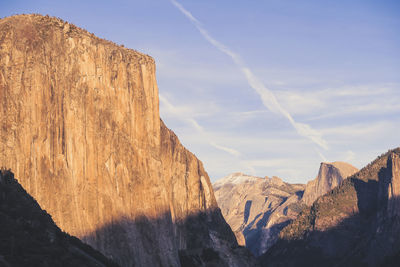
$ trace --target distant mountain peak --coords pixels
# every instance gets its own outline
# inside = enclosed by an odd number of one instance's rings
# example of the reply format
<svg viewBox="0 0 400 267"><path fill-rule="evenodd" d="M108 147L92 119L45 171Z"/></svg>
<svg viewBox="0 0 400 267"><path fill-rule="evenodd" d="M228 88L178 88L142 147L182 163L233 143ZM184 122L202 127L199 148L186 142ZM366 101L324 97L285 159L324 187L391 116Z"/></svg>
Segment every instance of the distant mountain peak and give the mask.
<svg viewBox="0 0 400 267"><path fill-rule="evenodd" d="M320 167L317 177L313 180L307 183L302 200L306 205L310 205L319 197L323 195L337 186L345 179L359 170L350 164L345 162L335 161L337 162L321 162Z"/></svg>
<svg viewBox="0 0 400 267"><path fill-rule="evenodd" d="M233 173L215 182L213 186L218 204L226 220L230 225L241 245L246 245L255 255L259 255L267 250L274 243L277 238L279 231L293 219L294 219L302 207L299 203L304 189L304 185L286 183L280 178L276 176L263 178L239 173Z"/></svg>
<svg viewBox="0 0 400 267"><path fill-rule="evenodd" d="M231 184L235 185L244 183L249 182L255 182L259 180L263 180L263 178L255 176L248 175L241 172L235 172L218 180L215 182L213 184L214 189L222 186L227 184Z"/></svg>
<svg viewBox="0 0 400 267"><path fill-rule="evenodd" d="M270 178L270 182L275 185L277 186L281 186L285 185L285 182L280 178L276 176L272 176L274 177Z"/></svg>

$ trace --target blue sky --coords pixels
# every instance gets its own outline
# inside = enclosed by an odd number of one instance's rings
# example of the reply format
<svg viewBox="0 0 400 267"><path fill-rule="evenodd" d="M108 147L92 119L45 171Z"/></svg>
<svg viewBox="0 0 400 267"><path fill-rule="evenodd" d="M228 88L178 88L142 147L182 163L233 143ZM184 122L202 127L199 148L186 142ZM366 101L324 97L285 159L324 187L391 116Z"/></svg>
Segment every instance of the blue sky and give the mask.
<svg viewBox="0 0 400 267"><path fill-rule="evenodd" d="M213 181L230 173L238 171L259 176L278 176L289 182L305 182L315 177L321 161L346 161L360 168L388 149L399 146L400 124L400 1L310 1L269 0L265 1L156 0L152 1L60 1L40 0L36 1L0 0L0 17L24 13L40 13L59 17L107 39L153 56L157 64L157 77L160 95L160 110L162 119L177 134L184 145L201 159Z"/></svg>

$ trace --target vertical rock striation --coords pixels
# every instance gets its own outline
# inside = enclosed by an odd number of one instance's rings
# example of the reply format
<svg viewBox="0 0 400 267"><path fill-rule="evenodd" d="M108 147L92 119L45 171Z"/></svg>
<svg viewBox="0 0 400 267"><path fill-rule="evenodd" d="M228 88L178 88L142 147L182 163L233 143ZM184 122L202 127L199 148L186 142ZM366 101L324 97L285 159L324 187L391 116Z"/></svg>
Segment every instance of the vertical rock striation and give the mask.
<svg viewBox="0 0 400 267"><path fill-rule="evenodd" d="M320 167L317 177L313 180L307 183L302 200L305 204L309 206L319 197L323 195L339 185L344 179L358 171L358 169L348 163L340 162L327 163L323 162Z"/></svg>
<svg viewBox="0 0 400 267"><path fill-rule="evenodd" d="M398 154L392 153L388 161L387 174L385 181L381 181L381 185L383 188L384 194L380 196L383 197L382 201L386 202L387 207L386 212L387 217L391 218L396 217L400 217L400 158Z"/></svg>
<svg viewBox="0 0 400 267"><path fill-rule="evenodd" d="M200 161L180 144L177 138L159 119L159 104L154 61L151 57L98 38L91 34L59 19L35 15L20 15L0 20L0 164L12 170L20 179L20 183L53 217L57 225L63 230L80 238L125 266L180 266L178 251L203 247L216 248L221 240L235 247L236 241L232 232L223 219L217 206L209 179ZM190 219L200 216L201 220ZM194 228L200 232L191 232Z"/></svg>

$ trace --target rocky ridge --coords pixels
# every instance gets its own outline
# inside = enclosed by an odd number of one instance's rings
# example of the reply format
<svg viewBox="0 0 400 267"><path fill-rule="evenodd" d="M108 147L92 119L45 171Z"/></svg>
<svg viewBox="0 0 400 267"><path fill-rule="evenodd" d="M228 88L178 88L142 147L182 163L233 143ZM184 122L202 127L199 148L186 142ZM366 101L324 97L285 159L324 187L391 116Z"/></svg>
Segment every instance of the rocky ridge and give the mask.
<svg viewBox="0 0 400 267"><path fill-rule="evenodd" d="M251 176L241 173L234 173L216 181L213 185L215 191L215 195L224 217L234 232L239 243L244 245L252 251L254 255L258 256L264 253L278 240L278 236L281 230L293 220L294 220L303 208L310 205L319 197L330 191L337 186L346 178L358 170L348 163L340 162L327 163L325 162L320 165L317 177L306 185L285 183L279 177L265 178Z"/></svg>
<svg viewBox="0 0 400 267"><path fill-rule="evenodd" d="M355 174L344 181L338 187L316 200L312 206L302 211L300 215L290 224L281 231L278 242L264 255L259 259L263 266L318 266L322 264L326 266L397 266L400 253L400 238L399 193L398 189L400 184L400 148L396 148L382 155Z"/></svg>
<svg viewBox="0 0 400 267"><path fill-rule="evenodd" d="M209 178L200 161L182 146L175 134L164 125L159 116L159 103L154 60L149 56L96 37L92 34L60 19L38 15L19 15L0 20L0 117L2 124L0 131L0 164L14 172L22 185L52 216L57 225L63 230L78 237L124 266L180 266L182 262L194 260L196 264L201 265L209 261L232 266L245 266L252 263L250 258L234 251L238 249L234 235L220 213Z"/></svg>

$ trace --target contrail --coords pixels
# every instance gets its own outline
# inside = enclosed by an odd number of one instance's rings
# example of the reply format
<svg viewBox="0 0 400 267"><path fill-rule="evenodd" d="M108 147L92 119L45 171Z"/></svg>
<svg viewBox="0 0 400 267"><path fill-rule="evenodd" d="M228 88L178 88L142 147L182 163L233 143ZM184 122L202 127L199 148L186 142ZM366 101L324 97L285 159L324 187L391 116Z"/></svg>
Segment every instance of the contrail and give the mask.
<svg viewBox="0 0 400 267"><path fill-rule="evenodd" d="M206 131L203 128L193 117L189 116L182 116L181 112L177 109L175 105L171 104L167 98L166 98L161 94L159 94L159 98L161 103L163 103L168 111L173 114L180 119L190 125L194 128L199 132L205 135L207 135ZM220 150L230 154L234 156L238 157L242 154L240 152L232 148L220 145L212 141L209 141L209 144L214 147Z"/></svg>
<svg viewBox="0 0 400 267"><path fill-rule="evenodd" d="M215 39L205 30L199 20L198 20L187 10L179 3L175 0L170 0L173 5L193 24L207 41L219 50L230 57L245 76L249 84L259 95L265 107L266 107L271 111L275 113L280 114L287 118L290 123L295 129L298 134L309 139L316 144L324 149L328 149L327 142L322 137L321 133L311 127L307 124L296 122L288 111L280 105L272 91L269 90L253 73L250 68L247 67L241 59L241 57L226 46ZM325 159L321 153L322 158Z"/></svg>

